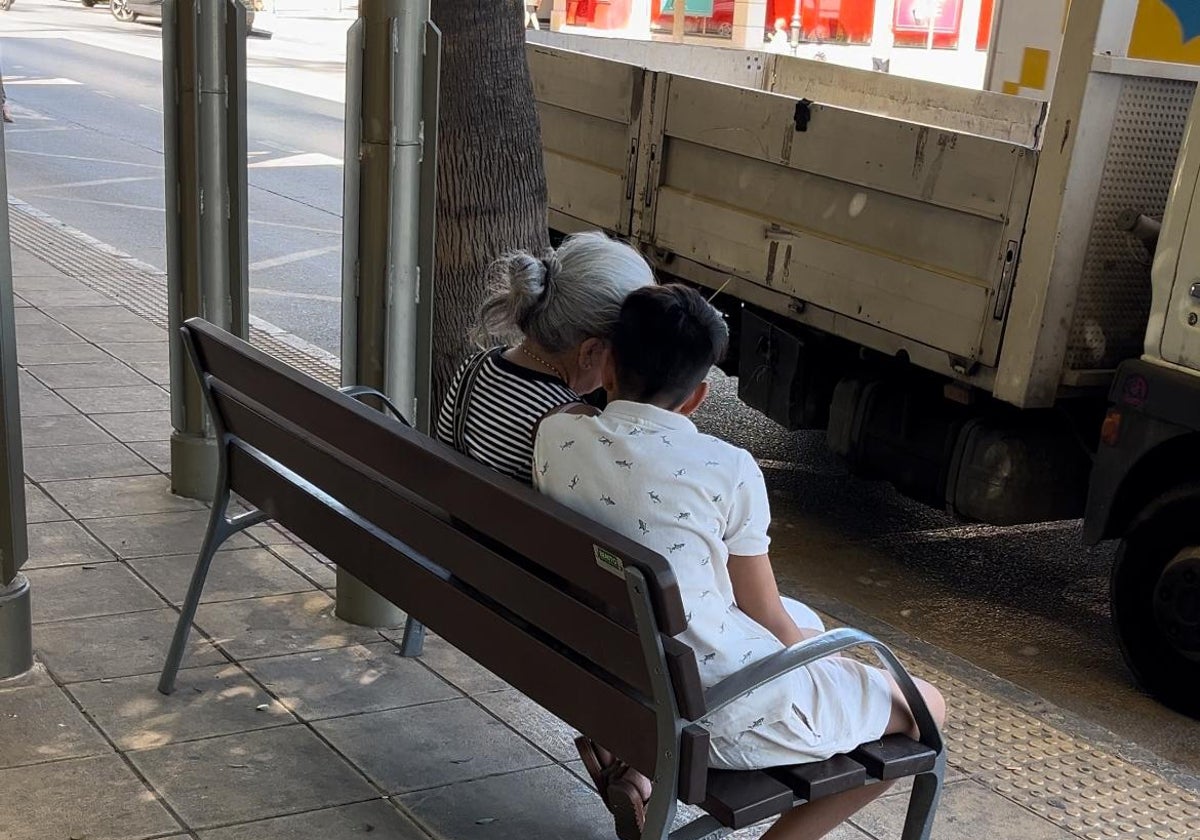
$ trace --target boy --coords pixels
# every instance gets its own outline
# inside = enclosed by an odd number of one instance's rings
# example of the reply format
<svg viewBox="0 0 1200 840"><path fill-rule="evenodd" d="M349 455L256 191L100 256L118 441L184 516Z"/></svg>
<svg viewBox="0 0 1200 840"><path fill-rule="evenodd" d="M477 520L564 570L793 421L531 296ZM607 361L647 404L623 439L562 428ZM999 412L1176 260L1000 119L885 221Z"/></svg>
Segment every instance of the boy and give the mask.
<svg viewBox="0 0 1200 840"><path fill-rule="evenodd" d="M663 554L676 574L690 626L679 638L693 647L706 688L754 662L824 630L810 609L780 597L768 555L770 512L763 476L748 452L698 431L688 417L707 397L706 375L727 349L728 331L719 313L695 291L677 284L635 290L623 304L602 379L611 399L605 411L595 416L556 414L542 420L535 443L535 484L543 493ZM712 733L710 763L716 768L751 769L819 761L891 732L914 732L915 726L904 702L886 672L837 656L785 675L701 722ZM764 838L798 840L823 836L884 790L874 785L806 805L782 817ZM939 723L945 711L940 696L930 685L920 684ZM611 801L622 837L636 832ZM626 780L645 793L645 779Z"/></svg>

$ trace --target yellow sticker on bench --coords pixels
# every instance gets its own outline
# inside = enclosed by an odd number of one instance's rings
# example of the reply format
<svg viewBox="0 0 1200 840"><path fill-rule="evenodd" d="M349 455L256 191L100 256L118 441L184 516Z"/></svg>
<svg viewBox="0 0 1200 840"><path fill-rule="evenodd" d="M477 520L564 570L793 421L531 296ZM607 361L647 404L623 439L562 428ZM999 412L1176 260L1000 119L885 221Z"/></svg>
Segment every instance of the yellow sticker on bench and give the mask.
<svg viewBox="0 0 1200 840"><path fill-rule="evenodd" d="M623 561L617 556L599 546L594 545L594 551L597 564L603 569L623 579L625 578L624 567Z"/></svg>

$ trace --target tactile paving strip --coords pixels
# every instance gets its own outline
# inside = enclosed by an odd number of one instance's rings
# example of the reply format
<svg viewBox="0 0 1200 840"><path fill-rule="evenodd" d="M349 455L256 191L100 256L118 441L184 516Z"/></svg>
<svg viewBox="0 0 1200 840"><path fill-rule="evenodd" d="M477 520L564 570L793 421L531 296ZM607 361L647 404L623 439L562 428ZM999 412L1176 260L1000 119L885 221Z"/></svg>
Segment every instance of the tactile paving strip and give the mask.
<svg viewBox="0 0 1200 840"><path fill-rule="evenodd" d="M951 673L956 670L948 656L923 648L919 658L897 646L897 652L912 672L936 685L950 700L950 715L945 728L949 765L1082 840L1125 838L1132 840L1200 840L1200 795L1052 724L1053 715L1043 715L988 692ZM56 223L31 207L9 202L13 242L33 252L65 274L110 297L157 324L166 327L166 289L164 276L100 243ZM331 384L337 384L338 372L327 356L316 356L288 342L288 337L257 326L252 329L252 341L262 349ZM850 655L876 665L869 651L855 651Z"/></svg>
<svg viewBox="0 0 1200 840"><path fill-rule="evenodd" d="M159 326L168 328L166 279L164 274L77 231L66 227L26 205L11 200L9 204L12 242L32 252L62 273L95 290ZM278 330L272 330L260 324L252 324L250 332L251 343L273 356L330 385L340 385L340 371L334 360L326 354L304 348L301 343Z"/></svg>

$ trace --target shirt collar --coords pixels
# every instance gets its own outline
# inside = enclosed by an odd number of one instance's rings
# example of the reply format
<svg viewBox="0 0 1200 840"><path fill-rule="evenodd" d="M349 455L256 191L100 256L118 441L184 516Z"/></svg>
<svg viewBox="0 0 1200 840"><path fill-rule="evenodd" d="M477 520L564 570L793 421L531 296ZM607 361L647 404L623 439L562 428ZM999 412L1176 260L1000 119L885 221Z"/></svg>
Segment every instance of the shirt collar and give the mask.
<svg viewBox="0 0 1200 840"><path fill-rule="evenodd" d="M663 430L697 432L695 424L686 416L653 405L625 400L616 400L608 404L603 413L607 417L641 426L647 426Z"/></svg>

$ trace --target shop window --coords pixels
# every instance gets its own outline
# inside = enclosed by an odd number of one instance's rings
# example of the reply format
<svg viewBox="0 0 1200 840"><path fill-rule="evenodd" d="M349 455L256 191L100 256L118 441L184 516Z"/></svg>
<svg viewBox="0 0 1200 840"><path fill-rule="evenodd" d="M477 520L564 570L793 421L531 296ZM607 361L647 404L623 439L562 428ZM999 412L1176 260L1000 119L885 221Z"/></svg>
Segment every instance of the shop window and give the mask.
<svg viewBox="0 0 1200 840"><path fill-rule="evenodd" d="M782 20L790 27L793 18L798 12L801 25L801 40L807 42L855 44L862 45L870 44L873 29L876 0L767 0L767 29L771 30L776 20Z"/></svg>
<svg viewBox="0 0 1200 840"><path fill-rule="evenodd" d="M936 49L954 49L958 47L961 24L962 0L897 0L894 21L895 45L900 46L923 47L931 46Z"/></svg>
<svg viewBox="0 0 1200 840"><path fill-rule="evenodd" d="M685 24L685 35L694 36L708 36L730 39L733 32L734 0L684 0ZM652 30L662 33L671 33L673 29L675 6L676 0L655 0L653 8Z"/></svg>

